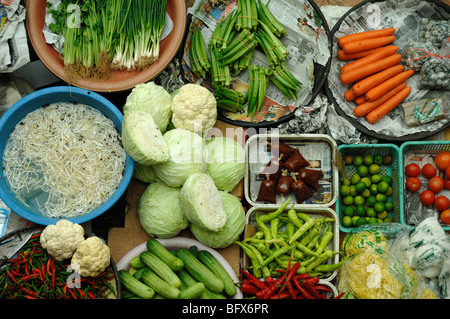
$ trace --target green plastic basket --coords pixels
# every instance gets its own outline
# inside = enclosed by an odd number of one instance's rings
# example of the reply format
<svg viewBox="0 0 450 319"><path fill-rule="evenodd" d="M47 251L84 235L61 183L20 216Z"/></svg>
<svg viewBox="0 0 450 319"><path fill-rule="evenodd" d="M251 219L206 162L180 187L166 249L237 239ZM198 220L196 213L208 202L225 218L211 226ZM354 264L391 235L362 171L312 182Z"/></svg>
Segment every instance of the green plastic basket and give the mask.
<svg viewBox="0 0 450 319"><path fill-rule="evenodd" d="M407 200L405 194L406 190L405 183L407 177L403 174L405 165L407 165L406 160L411 154L407 153L413 152L418 155L428 156L434 156L443 151L450 151L450 141L410 141L402 144L400 148L399 164L400 170L399 180L401 185L400 200L401 205L400 218L400 223L410 226L414 226L420 221L420 217L409 216L407 212L410 203L404 202ZM428 213L418 199L421 191L428 187L422 182L422 188L413 196L417 196L416 200L413 202L419 204L419 209L424 210L423 212L424 216ZM441 223L444 230L450 230L450 226ZM449 195L450 191L442 191L440 194L442 193L447 196ZM435 212L433 213L439 214L434 208L427 209ZM439 173L441 177L445 174L441 171ZM418 165L422 167L420 162L418 161ZM409 220L407 222L408 216Z"/></svg>
<svg viewBox="0 0 450 319"><path fill-rule="evenodd" d="M394 144L343 144L338 146L338 150L341 154L342 158L345 158L347 154L354 156L359 155L363 156L368 155L379 155L384 156L389 155L392 157L392 161L390 165L380 165L380 175L384 176L388 175L392 177L392 195L389 199L393 204L393 210L387 215L392 218L393 222L400 222L400 213L401 209L400 200L399 169L399 148ZM345 206L343 205L341 195L339 194L336 204L336 212L339 217L339 227L342 232L348 233L355 229L355 227L346 227L342 225L343 210ZM341 175L341 181L352 176L358 169L352 165L344 165L342 174Z"/></svg>

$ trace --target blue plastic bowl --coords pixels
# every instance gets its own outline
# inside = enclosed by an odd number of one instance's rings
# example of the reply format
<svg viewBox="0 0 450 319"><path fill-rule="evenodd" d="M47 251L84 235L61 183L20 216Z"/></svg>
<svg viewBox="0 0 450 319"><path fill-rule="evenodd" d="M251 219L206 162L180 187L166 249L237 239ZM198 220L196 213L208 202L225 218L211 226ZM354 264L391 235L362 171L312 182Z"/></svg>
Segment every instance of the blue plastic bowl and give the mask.
<svg viewBox="0 0 450 319"><path fill-rule="evenodd" d="M6 180L3 170L3 153L8 137L17 124L29 113L43 106L58 102L72 102L84 104L92 107L100 111L110 119L121 133L123 115L117 107L105 98L98 94L81 88L68 86L58 86L39 90L24 97L9 108L0 119L0 197L3 201L13 212L26 219L37 224L46 225L54 224L60 219L54 218L46 217L37 209L28 207L21 202L12 192ZM132 177L134 166L134 161L127 153L123 178L116 191L105 203L96 209L86 214L76 217L67 219L75 223L80 224L92 220L105 212L113 206L121 197L125 191Z"/></svg>

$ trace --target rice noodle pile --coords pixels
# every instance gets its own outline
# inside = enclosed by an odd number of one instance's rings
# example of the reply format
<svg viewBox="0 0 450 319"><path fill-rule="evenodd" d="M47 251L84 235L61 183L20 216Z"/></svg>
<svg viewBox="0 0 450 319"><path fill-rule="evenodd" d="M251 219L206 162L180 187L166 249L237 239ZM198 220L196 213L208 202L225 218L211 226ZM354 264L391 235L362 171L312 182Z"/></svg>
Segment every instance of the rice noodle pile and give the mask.
<svg viewBox="0 0 450 319"><path fill-rule="evenodd" d="M44 216L59 218L70 218L83 215L97 208L107 201L117 188L123 176L126 154L121 143L120 134L110 119L97 110L87 105L64 102L59 102L36 110L30 113L20 122L16 126L9 138L4 152L3 163L4 173L13 191L26 205L37 207Z"/></svg>

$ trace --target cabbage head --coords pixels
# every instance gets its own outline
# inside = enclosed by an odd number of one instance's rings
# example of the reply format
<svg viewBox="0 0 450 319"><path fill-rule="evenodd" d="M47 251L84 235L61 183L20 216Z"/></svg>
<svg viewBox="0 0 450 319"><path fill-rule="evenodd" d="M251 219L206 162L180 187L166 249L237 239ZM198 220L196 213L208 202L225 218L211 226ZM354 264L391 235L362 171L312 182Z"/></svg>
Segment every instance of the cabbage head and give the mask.
<svg viewBox="0 0 450 319"><path fill-rule="evenodd" d="M167 238L175 236L182 230L188 227L189 223L182 211L180 200L180 188L172 188L159 181L149 184L140 198L137 211L140 222L145 231L151 236L154 236L162 238Z"/></svg>
<svg viewBox="0 0 450 319"><path fill-rule="evenodd" d="M150 113L162 133L164 133L172 115L171 107L172 105L172 97L163 87L151 82L145 83L137 84L126 98L126 102L123 108L124 113L125 113L131 110L141 110Z"/></svg>
<svg viewBox="0 0 450 319"><path fill-rule="evenodd" d="M188 178L181 189L180 196L184 214L191 224L194 224L201 228L212 231L218 231L225 225L227 217L221 197L211 177L205 173L197 173L188 177Z"/></svg>
<svg viewBox="0 0 450 319"><path fill-rule="evenodd" d="M133 173L133 177L144 183L150 183L155 182L157 178L155 173L154 172L152 165L143 165L135 161L135 165Z"/></svg>
<svg viewBox="0 0 450 319"><path fill-rule="evenodd" d="M227 192L219 191L225 210L227 218L224 226L217 232L206 230L194 224L190 224L190 229L196 239L205 245L214 248L224 248L232 244L237 240L244 229L245 225L245 212L240 200L235 196Z"/></svg>
<svg viewBox="0 0 450 319"><path fill-rule="evenodd" d="M166 132L163 136L165 142L168 148L169 157L167 161L154 165L153 168L158 179L162 181L167 185L171 187L181 187L190 175L200 172L205 172L207 163L203 155L205 149L206 143L204 139L196 133L183 129L174 129Z"/></svg>
<svg viewBox="0 0 450 319"><path fill-rule="evenodd" d="M207 159L208 163L206 172L211 176L214 181L217 188L224 191L231 192L242 179L244 177L246 169L245 154L244 148L233 139L226 137L215 137L208 141L206 147L208 154Z"/></svg>

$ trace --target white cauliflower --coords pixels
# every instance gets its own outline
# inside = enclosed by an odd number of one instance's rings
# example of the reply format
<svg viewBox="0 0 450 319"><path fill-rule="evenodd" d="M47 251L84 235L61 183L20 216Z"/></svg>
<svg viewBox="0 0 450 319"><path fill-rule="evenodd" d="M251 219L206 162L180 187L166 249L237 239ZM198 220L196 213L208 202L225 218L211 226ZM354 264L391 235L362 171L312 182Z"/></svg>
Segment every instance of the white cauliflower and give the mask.
<svg viewBox="0 0 450 319"><path fill-rule="evenodd" d="M213 94L206 88L199 85L188 83L181 87L179 91L172 100L172 119L173 125L177 128L185 129L194 132L205 132L215 125L217 118L217 103Z"/></svg>
<svg viewBox="0 0 450 319"><path fill-rule="evenodd" d="M110 262L110 249L103 241L103 240L96 236L88 237L84 242L80 243L75 253L72 258L71 263L72 267L84 277L96 277L101 273L109 266Z"/></svg>
<svg viewBox="0 0 450 319"><path fill-rule="evenodd" d="M40 237L40 242L43 248L46 249L49 254L59 261L71 258L76 250L78 245L85 240L84 235L84 230L81 225L72 223L70 220L62 219L55 224L46 226Z"/></svg>

